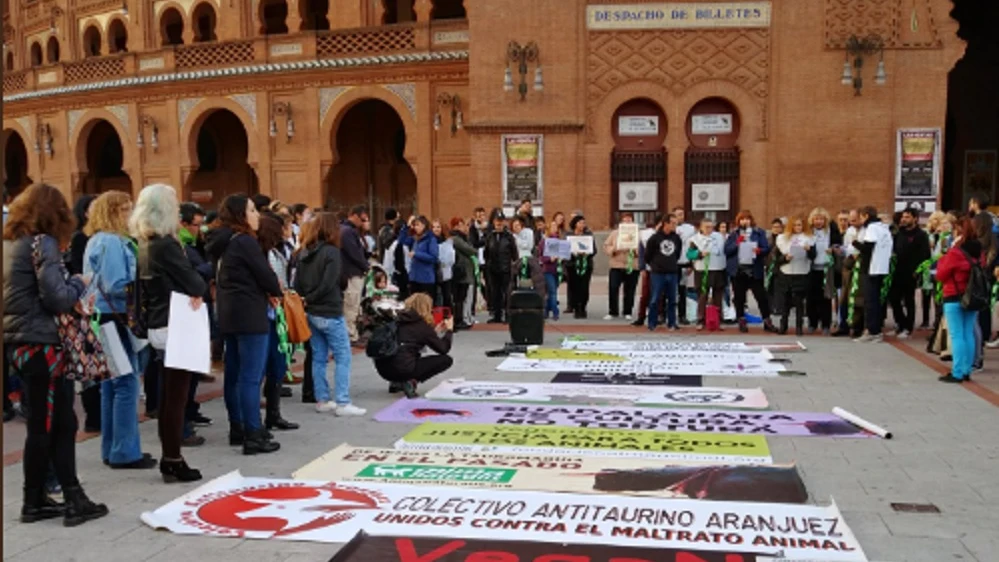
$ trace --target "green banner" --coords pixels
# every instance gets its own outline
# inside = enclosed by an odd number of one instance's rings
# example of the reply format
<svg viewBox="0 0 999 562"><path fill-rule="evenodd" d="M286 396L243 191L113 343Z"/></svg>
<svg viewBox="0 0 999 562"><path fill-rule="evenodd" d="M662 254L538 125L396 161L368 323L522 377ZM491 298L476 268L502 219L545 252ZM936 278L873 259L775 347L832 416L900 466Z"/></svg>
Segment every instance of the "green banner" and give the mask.
<svg viewBox="0 0 999 562"><path fill-rule="evenodd" d="M445 483L456 482L509 483L518 471L511 469L502 469L454 466L438 467L419 465L385 464L372 464L367 466L354 476L358 478L378 478L390 483L394 480L407 481L415 480L426 481L433 481Z"/></svg>

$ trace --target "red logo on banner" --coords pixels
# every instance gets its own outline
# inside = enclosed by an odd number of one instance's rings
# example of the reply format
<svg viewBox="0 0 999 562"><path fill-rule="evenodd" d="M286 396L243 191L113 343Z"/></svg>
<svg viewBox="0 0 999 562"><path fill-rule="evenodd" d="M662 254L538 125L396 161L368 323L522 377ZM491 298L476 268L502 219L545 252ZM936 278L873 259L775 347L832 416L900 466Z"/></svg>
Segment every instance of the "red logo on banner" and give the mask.
<svg viewBox="0 0 999 562"><path fill-rule="evenodd" d="M209 525L239 533L272 533L274 537L301 533L335 525L352 519L357 511L378 509L389 500L380 494L362 489L329 484L322 486L297 486L263 487L236 490L211 499L196 509L196 517Z"/></svg>

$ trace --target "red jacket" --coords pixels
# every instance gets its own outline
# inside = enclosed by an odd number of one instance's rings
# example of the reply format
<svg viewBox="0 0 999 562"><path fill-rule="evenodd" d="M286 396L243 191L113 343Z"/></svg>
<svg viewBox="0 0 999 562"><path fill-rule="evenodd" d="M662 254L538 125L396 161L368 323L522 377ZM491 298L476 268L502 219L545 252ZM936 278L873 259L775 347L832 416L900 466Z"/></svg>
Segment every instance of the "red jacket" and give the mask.
<svg viewBox="0 0 999 562"><path fill-rule="evenodd" d="M945 299L949 297L958 297L964 294L969 280L971 268L971 260L976 259L984 267L984 261L983 257L975 258L963 251L958 247L954 247L942 256L937 265L936 279L942 283L943 295Z"/></svg>

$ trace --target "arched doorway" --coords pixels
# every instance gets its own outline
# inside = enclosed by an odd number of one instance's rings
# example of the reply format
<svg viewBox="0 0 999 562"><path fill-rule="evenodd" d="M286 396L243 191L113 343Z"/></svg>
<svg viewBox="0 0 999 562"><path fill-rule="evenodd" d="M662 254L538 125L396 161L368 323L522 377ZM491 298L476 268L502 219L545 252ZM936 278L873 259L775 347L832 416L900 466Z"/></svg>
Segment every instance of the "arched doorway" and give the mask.
<svg viewBox="0 0 999 562"><path fill-rule="evenodd" d="M217 40L216 29L217 19L214 7L209 2L204 2L195 7L192 13L192 17L194 24L194 38L195 42L208 42Z"/></svg>
<svg viewBox="0 0 999 562"><path fill-rule="evenodd" d="M123 169L124 159L124 152L122 143L117 131L108 121L101 119L91 125L89 133L85 133L85 166L86 173L80 178L79 191L84 194L98 194L111 190L118 190L128 193L132 193L132 181Z"/></svg>
<svg viewBox="0 0 999 562"><path fill-rule="evenodd" d="M83 37L83 48L85 57L96 57L101 55L101 37L100 32L96 26L92 25L85 30Z"/></svg>
<svg viewBox="0 0 999 562"><path fill-rule="evenodd" d="M299 9L302 20L302 30L309 30L324 31L330 29L330 22L328 18L329 4L329 0L299 0Z"/></svg>
<svg viewBox="0 0 999 562"><path fill-rule="evenodd" d="M720 97L709 97L695 104L688 114L686 122L686 133L689 145L685 152L685 207L691 220L696 221L705 216L717 221L733 219L738 209L740 177L740 150L738 144L741 125L739 113L732 103Z"/></svg>
<svg viewBox="0 0 999 562"><path fill-rule="evenodd" d="M431 20L457 19L466 19L466 10L464 4L464 0L433 0L432 5L431 16Z"/></svg>
<svg viewBox="0 0 999 562"><path fill-rule="evenodd" d="M205 117L200 125L192 129L192 138L188 141L196 143L193 147L197 159L195 169L188 179L185 188L185 197L198 203L207 208L216 208L226 196L237 193L256 194L259 190L256 173L248 163L249 141L244 125L235 114L226 109L216 109Z"/></svg>
<svg viewBox="0 0 999 562"><path fill-rule="evenodd" d="M183 36L184 22L183 17L177 9L171 7L166 9L161 16L160 21L161 44L164 46L171 45L179 45L183 44Z"/></svg>
<svg viewBox="0 0 999 562"><path fill-rule="evenodd" d="M416 207L416 177L410 165L404 158L407 139L404 124L392 106L378 99L365 99L347 109L331 139L334 149L339 158L327 176L326 209L335 212L346 211L354 205L367 204L371 217L381 217L387 207L394 207L403 216L408 216Z"/></svg>
<svg viewBox="0 0 999 562"><path fill-rule="evenodd" d="M13 71L15 64L15 59L13 51L9 50L6 55L6 71Z"/></svg>
<svg viewBox="0 0 999 562"><path fill-rule="evenodd" d="M54 36L49 38L47 45L47 62L50 64L54 64L60 62L60 47L58 39Z"/></svg>
<svg viewBox="0 0 999 562"><path fill-rule="evenodd" d="M30 56L31 66L34 67L41 66L43 63L43 54L41 45L37 42L33 42L30 48Z"/></svg>
<svg viewBox="0 0 999 562"><path fill-rule="evenodd" d="M108 30L108 41L109 53L124 53L128 51L127 44L128 40L126 28L123 21L119 19L114 19L110 24Z"/></svg>
<svg viewBox="0 0 999 562"><path fill-rule="evenodd" d="M287 34L289 30L287 25L288 7L286 0L262 0L259 9L259 17L261 24L260 33L264 35Z"/></svg>
<svg viewBox="0 0 999 562"><path fill-rule="evenodd" d="M966 2L956 2L950 15L959 23L958 36L967 42L966 51L948 75L946 122L944 145L944 165L942 202L944 209L966 210L969 198L973 196L986 196L995 207L999 198L999 114L996 110L996 101L999 97L999 36L992 28L999 15L999 4L992 2Z"/></svg>
<svg viewBox="0 0 999 562"><path fill-rule="evenodd" d="M655 102L646 98L628 100L616 110L612 118L611 126L614 148L611 157L611 211L610 224L616 225L624 211L633 214L638 224L644 224L657 214L665 211L668 207L666 198L667 172L667 155L665 144L668 124L662 108Z"/></svg>
<svg viewBox="0 0 999 562"><path fill-rule="evenodd" d="M28 177L28 155L26 146L23 139L19 133L13 130L7 130L3 132L4 150L4 163L3 175L4 188L12 199L33 181Z"/></svg>

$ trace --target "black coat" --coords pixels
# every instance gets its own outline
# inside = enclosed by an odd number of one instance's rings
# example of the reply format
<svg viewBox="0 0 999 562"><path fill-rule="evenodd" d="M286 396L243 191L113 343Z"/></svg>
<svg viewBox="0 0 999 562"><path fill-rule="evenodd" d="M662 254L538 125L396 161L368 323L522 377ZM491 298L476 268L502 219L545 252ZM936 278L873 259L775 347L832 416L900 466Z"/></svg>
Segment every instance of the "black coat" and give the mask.
<svg viewBox="0 0 999 562"><path fill-rule="evenodd" d="M226 226L210 232L206 250L216 265L217 277L217 287L216 294L219 331L225 335L258 334L268 334L271 326L268 317L268 296L281 297L282 293L276 277L255 237L245 234L235 234Z"/></svg>
<svg viewBox="0 0 999 562"><path fill-rule="evenodd" d="M364 245L359 229L352 223L348 221L344 221L341 226L341 235L342 275L344 279L348 279L365 275L369 268L369 263L367 259Z"/></svg>
<svg viewBox="0 0 999 562"><path fill-rule="evenodd" d="M375 361L376 369L386 380L397 381L406 380L406 375L413 372L424 347L428 347L435 352L442 355L448 354L451 348L452 340L452 332L448 331L443 337L439 336L434 328L415 312L407 309L399 313L396 320L398 328L398 340L400 344L398 352L392 357Z"/></svg>
<svg viewBox="0 0 999 562"><path fill-rule="evenodd" d="M7 240L3 242L3 290L4 306L3 317L4 343L47 344L60 344L54 315L71 311L84 292L84 283L78 278L69 278L57 241L46 234L40 241L40 268L36 274L32 253L33 236L24 236L13 241Z"/></svg>
<svg viewBox="0 0 999 562"><path fill-rule="evenodd" d="M519 255L514 237L509 231L505 229L501 231L492 231L487 234L485 240L485 248L484 255L486 266L491 273L511 273L511 264Z"/></svg>
<svg viewBox="0 0 999 562"><path fill-rule="evenodd" d="M151 329L162 328L168 326L171 293L176 292L190 296L204 297L208 285L192 264L182 244L175 237L153 237L147 242L140 244L139 259L139 276L143 284L143 297L146 303L147 327Z"/></svg>
<svg viewBox="0 0 999 562"><path fill-rule="evenodd" d="M341 251L336 247L325 242L320 242L303 250L299 255L297 272L294 286L296 291L304 299L307 313L325 318L334 318L343 316L343 297L340 283L342 267Z"/></svg>

